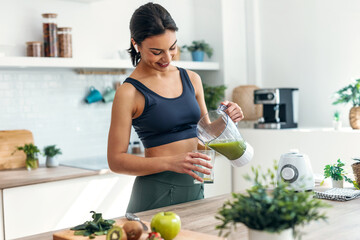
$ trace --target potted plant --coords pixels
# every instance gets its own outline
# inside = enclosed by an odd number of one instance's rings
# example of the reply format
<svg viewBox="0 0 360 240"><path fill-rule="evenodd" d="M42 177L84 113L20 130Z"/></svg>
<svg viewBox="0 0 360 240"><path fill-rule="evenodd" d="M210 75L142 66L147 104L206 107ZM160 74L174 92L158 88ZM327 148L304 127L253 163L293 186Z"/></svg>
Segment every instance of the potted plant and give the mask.
<svg viewBox="0 0 360 240"><path fill-rule="evenodd" d="M333 117L333 125L335 130L339 130L341 128L342 124L342 122L340 120L340 116L341 116L339 111L335 111Z"/></svg>
<svg viewBox="0 0 360 240"><path fill-rule="evenodd" d="M18 151L23 151L26 155L26 159L25 161L27 170L31 171L29 170L37 169L39 166L38 153L39 155L40 151L37 146L31 143L30 144L26 144L23 146L18 146L15 151L20 150Z"/></svg>
<svg viewBox="0 0 360 240"><path fill-rule="evenodd" d="M205 52L210 59L213 53L213 48L209 47L211 46L203 40L199 40L201 41L193 41L191 45L185 45L181 48L184 48L191 52L193 61L198 61L202 62L204 58L204 54Z"/></svg>
<svg viewBox="0 0 360 240"><path fill-rule="evenodd" d="M354 185L355 188L359 189L359 185L354 181L347 177L346 174L345 170L342 168L346 165L339 159L338 158L337 163L331 165L329 164L325 166L324 171L324 175L325 179L330 177L332 180L332 187L335 188L343 188L343 186L344 180ZM320 183L323 184L324 180Z"/></svg>
<svg viewBox="0 0 360 240"><path fill-rule="evenodd" d="M57 167L59 164L56 158L56 156L62 154L61 150L60 148L56 148L56 145L51 145L44 147L44 156L46 156L46 167Z"/></svg>
<svg viewBox="0 0 360 240"><path fill-rule="evenodd" d="M216 86L210 86L206 84L203 84L204 94L205 102L208 110L216 110L218 107L219 103L224 97L226 86L222 85Z"/></svg>
<svg viewBox="0 0 360 240"><path fill-rule="evenodd" d="M260 173L260 166L257 170L252 166L253 179L248 175L244 178L253 182L253 186L244 193L232 193L233 199L225 202L218 212L216 216L222 223L215 227L220 230L219 235L222 235L224 230L228 230L225 236L229 235L232 229L236 228L236 223L242 223L249 228L249 240L264 239L278 240L279 239L293 239L301 234L295 227L316 220L324 220L327 218L324 212L320 212L320 208L330 206L318 199L313 198L313 194L310 192L302 191L298 192L289 186L289 183L275 181L275 173L277 169L277 165L275 163L274 170L269 169L265 174Z"/></svg>
<svg viewBox="0 0 360 240"><path fill-rule="evenodd" d="M356 82L344 87L336 92L335 95L336 100L333 103L333 105L340 104L345 104L350 102L352 104L352 108L350 110L349 116L350 124L353 129L360 129L360 79L357 79Z"/></svg>

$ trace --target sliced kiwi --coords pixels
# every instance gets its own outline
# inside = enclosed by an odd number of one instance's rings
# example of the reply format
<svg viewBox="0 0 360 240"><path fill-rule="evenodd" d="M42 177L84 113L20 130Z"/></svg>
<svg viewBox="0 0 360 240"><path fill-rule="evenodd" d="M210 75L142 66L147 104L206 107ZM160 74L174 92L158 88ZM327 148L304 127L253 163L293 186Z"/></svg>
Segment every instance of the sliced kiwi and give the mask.
<svg viewBox="0 0 360 240"><path fill-rule="evenodd" d="M123 236L121 235L123 235L123 231L121 227L119 226L113 226L112 228L108 230L106 237L106 240L121 240Z"/></svg>

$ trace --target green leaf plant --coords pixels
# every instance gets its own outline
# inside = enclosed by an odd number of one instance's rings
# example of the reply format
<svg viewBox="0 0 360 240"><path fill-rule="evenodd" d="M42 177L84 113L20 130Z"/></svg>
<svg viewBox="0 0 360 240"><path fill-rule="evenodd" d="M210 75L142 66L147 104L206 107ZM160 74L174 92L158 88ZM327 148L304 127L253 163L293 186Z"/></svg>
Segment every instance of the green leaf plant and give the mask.
<svg viewBox="0 0 360 240"><path fill-rule="evenodd" d="M349 84L349 85L342 88L336 92L334 97L335 97L336 100L331 104L335 105L340 104L345 104L351 102L353 107L358 106L360 106L360 79L358 79L354 82L356 83Z"/></svg>
<svg viewBox="0 0 360 240"><path fill-rule="evenodd" d="M328 219L324 212L320 212L320 208L330 207L329 205L322 201L313 197L313 193L304 191L296 192L287 182L276 182L275 173L277 169L276 161L273 170L269 169L264 173L261 172L260 166L257 168L252 167L252 177L246 174L245 179L252 182L253 186L244 193L232 193L233 200L227 200L219 210L215 218L223 222L215 228L219 230L219 235L223 235L223 231L226 230L225 237L229 235L232 225L236 230L236 223L242 223L251 229L273 233L277 233L287 229L292 229L294 236L301 236L301 232L294 228L299 225L304 225L312 221Z"/></svg>
<svg viewBox="0 0 360 240"><path fill-rule="evenodd" d="M331 165L329 164L325 166L324 171L324 179L328 178L330 178L336 181L340 181L344 180L347 182L351 183L356 189L360 189L358 183L350 178L346 176L346 173L343 167L345 166L345 163L341 162L341 161L340 157L337 161L337 163ZM321 186L324 182L324 180L321 182Z"/></svg>
<svg viewBox="0 0 360 240"><path fill-rule="evenodd" d="M40 153L40 151L37 146L32 143L28 144L23 145L25 146L17 146L15 151L11 154L13 154L17 151L23 151L26 155L28 160L29 159L36 159L38 154Z"/></svg>
<svg viewBox="0 0 360 240"><path fill-rule="evenodd" d="M216 86L210 86L206 84L203 84L204 94L204 96L206 104L208 110L215 110L217 109L220 102L224 98L225 94L226 86L222 85Z"/></svg>
<svg viewBox="0 0 360 240"><path fill-rule="evenodd" d="M340 120L340 118L341 116L339 111L335 111L333 117L334 117L334 121L339 122Z"/></svg>
<svg viewBox="0 0 360 240"><path fill-rule="evenodd" d="M61 150L60 148L56 148L56 145L51 145L44 147L43 153L44 151L44 156L50 157L54 157L54 156L62 154Z"/></svg>
<svg viewBox="0 0 360 240"><path fill-rule="evenodd" d="M210 59L213 53L213 48L209 47L211 46L203 40L199 40L201 41L193 41L191 45L185 45L181 47L184 48L191 52L198 51L204 51Z"/></svg>

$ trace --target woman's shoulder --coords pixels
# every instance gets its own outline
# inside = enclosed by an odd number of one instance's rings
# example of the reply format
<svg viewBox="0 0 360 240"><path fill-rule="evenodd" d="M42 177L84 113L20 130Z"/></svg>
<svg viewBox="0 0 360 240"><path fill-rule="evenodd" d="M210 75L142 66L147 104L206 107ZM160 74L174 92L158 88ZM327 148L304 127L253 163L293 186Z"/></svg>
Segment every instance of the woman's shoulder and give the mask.
<svg viewBox="0 0 360 240"><path fill-rule="evenodd" d="M201 77L196 72L186 69L186 71L188 75L190 80L194 86L200 84L201 84Z"/></svg>
<svg viewBox="0 0 360 240"><path fill-rule="evenodd" d="M130 99L135 97L136 93L136 89L131 83L125 82L119 86L116 91L116 95L117 95L122 99Z"/></svg>
<svg viewBox="0 0 360 240"><path fill-rule="evenodd" d="M200 78L200 76L195 72L191 70L187 69L185 69L190 78L192 77L196 78Z"/></svg>

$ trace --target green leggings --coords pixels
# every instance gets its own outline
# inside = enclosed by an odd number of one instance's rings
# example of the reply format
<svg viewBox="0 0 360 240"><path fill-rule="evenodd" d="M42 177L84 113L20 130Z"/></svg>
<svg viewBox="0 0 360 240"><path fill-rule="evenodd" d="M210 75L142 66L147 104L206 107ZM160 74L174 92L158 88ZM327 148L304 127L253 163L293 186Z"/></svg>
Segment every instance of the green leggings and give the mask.
<svg viewBox="0 0 360 240"><path fill-rule="evenodd" d="M135 213L138 212L167 206L186 202L205 198L204 197L204 188L203 184L193 184L194 179L189 174L183 174L167 171L159 173L145 176L140 176L136 177L133 187L131 197L127 208L127 212Z"/></svg>

